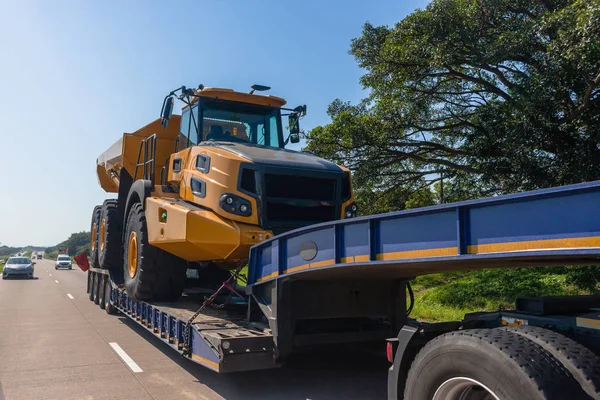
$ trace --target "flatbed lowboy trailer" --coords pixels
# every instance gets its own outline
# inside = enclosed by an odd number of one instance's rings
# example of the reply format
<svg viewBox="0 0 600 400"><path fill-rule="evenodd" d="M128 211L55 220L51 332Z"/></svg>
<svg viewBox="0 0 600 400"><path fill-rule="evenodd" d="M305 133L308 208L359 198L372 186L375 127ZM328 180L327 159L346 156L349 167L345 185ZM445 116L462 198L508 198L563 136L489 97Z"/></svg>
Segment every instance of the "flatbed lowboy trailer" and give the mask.
<svg viewBox="0 0 600 400"><path fill-rule="evenodd" d="M179 301L168 303L136 302L112 282L107 271L90 268L88 283L89 296L111 313L118 311L138 322L178 352L215 371L228 372L279 367L291 353L310 346L387 341L387 356L392 364L388 377L388 399L559 399L600 398L600 296L580 296L518 299L515 310L469 314L461 321L431 324L416 321L408 317L414 301L409 281L416 276L438 272L485 268L535 267L558 265L594 265L600 263L600 181L506 196L324 223L284 233L264 241L251 249L245 295L232 297L225 292L228 307L215 306L215 298L186 292Z"/></svg>

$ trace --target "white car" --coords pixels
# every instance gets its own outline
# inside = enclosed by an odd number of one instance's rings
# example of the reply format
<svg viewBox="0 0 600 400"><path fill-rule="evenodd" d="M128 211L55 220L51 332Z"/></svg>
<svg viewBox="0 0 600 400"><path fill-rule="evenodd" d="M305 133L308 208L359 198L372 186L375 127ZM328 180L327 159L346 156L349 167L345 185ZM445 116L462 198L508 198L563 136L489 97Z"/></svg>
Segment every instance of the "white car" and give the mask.
<svg viewBox="0 0 600 400"><path fill-rule="evenodd" d="M72 269L72 265L71 258L67 255L58 255L55 265L55 269L57 270L60 268L65 268Z"/></svg>

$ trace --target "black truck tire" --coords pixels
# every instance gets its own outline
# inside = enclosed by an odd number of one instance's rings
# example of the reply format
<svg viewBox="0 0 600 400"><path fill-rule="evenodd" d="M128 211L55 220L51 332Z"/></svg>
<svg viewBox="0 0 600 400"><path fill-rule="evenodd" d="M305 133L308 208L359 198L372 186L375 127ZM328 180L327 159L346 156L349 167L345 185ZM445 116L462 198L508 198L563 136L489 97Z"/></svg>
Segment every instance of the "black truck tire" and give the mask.
<svg viewBox="0 0 600 400"><path fill-rule="evenodd" d="M420 351L415 358L408 373L405 390L404 398L412 400L450 400L466 398L470 394L475 398L487 399L496 397L501 400L521 399L552 400L565 399L576 400L589 398L568 370L547 351L523 336L501 329L474 329L453 332L441 335L428 342ZM481 394L486 391L494 394L486 397Z"/></svg>
<svg viewBox="0 0 600 400"><path fill-rule="evenodd" d="M107 279L105 279L104 294L104 308L107 314L108 314L112 315L117 313L117 310L113 305L111 301L111 290L112 288L110 279L107 276Z"/></svg>
<svg viewBox="0 0 600 400"><path fill-rule="evenodd" d="M93 301L93 278L94 274L92 271L88 270L88 274L87 289L88 297L90 301Z"/></svg>
<svg viewBox="0 0 600 400"><path fill-rule="evenodd" d="M101 206L95 206L92 216L90 232L91 236L91 256L90 261L92 267L98 267L98 239L100 218L101 210Z"/></svg>
<svg viewBox="0 0 600 400"><path fill-rule="evenodd" d="M100 304L99 303L99 287L100 279L99 274L94 273L93 284L93 300L96 305Z"/></svg>
<svg viewBox="0 0 600 400"><path fill-rule="evenodd" d="M128 295L135 300L139 301L148 300L174 300L180 296L185 285L187 262L148 243L147 227L145 214L141 204L137 203L133 205L129 213L126 224L123 263L124 269L123 273L125 285Z"/></svg>
<svg viewBox="0 0 600 400"><path fill-rule="evenodd" d="M100 268L105 269L118 269L122 260L121 255L121 250L122 246L121 239L121 231L122 223L121 218L118 213L118 204L117 200L106 200L102 206L100 216L98 242L98 263Z"/></svg>
<svg viewBox="0 0 600 400"><path fill-rule="evenodd" d="M559 333L539 327L533 326L521 326L517 327L502 328L506 330L523 336L545 349L567 369L579 383L584 391L593 399L600 399L600 358L587 348L573 340Z"/></svg>
<svg viewBox="0 0 600 400"><path fill-rule="evenodd" d="M105 283L107 276L108 275L100 275L99 277L98 292L98 304L102 310L103 309L105 308L105 302L104 298L105 294Z"/></svg>

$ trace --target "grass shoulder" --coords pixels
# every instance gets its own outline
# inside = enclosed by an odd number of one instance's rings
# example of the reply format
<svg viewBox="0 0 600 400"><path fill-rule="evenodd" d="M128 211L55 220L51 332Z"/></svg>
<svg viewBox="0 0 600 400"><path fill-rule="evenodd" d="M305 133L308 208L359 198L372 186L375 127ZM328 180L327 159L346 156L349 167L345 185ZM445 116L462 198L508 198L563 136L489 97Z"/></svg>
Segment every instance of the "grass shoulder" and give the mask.
<svg viewBox="0 0 600 400"><path fill-rule="evenodd" d="M486 269L477 271L441 273L418 277L411 282L415 295L415 305L410 317L431 322L461 320L465 313L514 309L515 300L520 297L575 295L596 293L600 288L600 267L548 267L542 268Z"/></svg>

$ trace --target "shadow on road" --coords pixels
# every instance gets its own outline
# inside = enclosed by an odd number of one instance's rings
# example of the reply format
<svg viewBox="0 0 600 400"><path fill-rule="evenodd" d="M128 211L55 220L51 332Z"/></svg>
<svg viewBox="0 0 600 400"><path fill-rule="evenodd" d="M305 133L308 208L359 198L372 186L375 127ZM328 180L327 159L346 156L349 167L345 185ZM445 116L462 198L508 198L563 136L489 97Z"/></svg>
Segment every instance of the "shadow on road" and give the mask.
<svg viewBox="0 0 600 400"><path fill-rule="evenodd" d="M19 277L13 277L9 276L5 278L1 278L4 280L37 280L40 278L36 276L35 276L31 278Z"/></svg>
<svg viewBox="0 0 600 400"><path fill-rule="evenodd" d="M341 351L331 351L297 355L290 359L283 367L276 369L225 374L218 374L182 357L141 326L125 317L118 318L168 357L193 376L201 383L228 400L265 399L319 400L324 399L381 399L386 397L386 385L388 364L384 353L375 353L366 349L360 349Z"/></svg>

